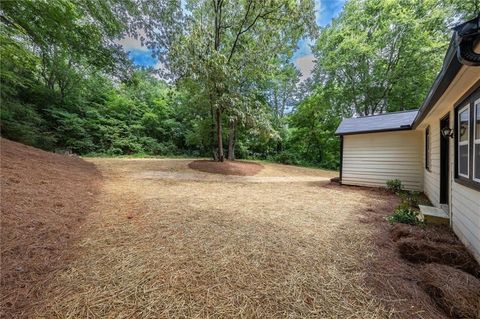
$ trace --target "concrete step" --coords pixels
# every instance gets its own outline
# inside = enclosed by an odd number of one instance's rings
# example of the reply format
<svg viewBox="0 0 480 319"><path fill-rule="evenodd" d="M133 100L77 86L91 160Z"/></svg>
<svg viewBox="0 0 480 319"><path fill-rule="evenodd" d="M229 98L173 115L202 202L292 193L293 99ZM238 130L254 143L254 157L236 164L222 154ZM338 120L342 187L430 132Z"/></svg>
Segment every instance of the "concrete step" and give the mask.
<svg viewBox="0 0 480 319"><path fill-rule="evenodd" d="M429 206L419 205L420 211L421 214L423 219L426 223L443 224L449 224L449 216L448 212L443 209L431 206Z"/></svg>

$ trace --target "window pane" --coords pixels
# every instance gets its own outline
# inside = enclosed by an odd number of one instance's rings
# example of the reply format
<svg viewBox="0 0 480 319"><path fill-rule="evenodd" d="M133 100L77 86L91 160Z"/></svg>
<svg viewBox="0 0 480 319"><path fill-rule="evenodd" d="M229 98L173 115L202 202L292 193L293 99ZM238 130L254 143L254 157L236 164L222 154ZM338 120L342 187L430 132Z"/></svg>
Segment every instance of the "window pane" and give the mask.
<svg viewBox="0 0 480 319"><path fill-rule="evenodd" d="M476 131L475 129L476 135L476 139L480 139L480 103L476 105Z"/></svg>
<svg viewBox="0 0 480 319"><path fill-rule="evenodd" d="M459 148L459 158L458 167L459 173L464 175L468 175L468 145L460 145Z"/></svg>
<svg viewBox="0 0 480 319"><path fill-rule="evenodd" d="M459 137L460 137L459 141L468 141L468 127L469 113L469 109L465 109L463 112L459 113Z"/></svg>
<svg viewBox="0 0 480 319"><path fill-rule="evenodd" d="M474 163L475 167L475 177L476 179L480 179L480 144L476 144L475 147Z"/></svg>

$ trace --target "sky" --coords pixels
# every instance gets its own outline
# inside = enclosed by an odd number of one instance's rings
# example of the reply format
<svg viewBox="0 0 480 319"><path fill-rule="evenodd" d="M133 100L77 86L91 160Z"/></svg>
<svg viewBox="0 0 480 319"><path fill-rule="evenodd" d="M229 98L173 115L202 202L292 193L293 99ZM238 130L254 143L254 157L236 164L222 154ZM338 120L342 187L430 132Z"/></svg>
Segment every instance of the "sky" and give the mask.
<svg viewBox="0 0 480 319"><path fill-rule="evenodd" d="M122 45L135 65L149 67L159 68L160 65L157 59L153 58L149 49L141 45L140 41L132 38L127 38L120 41ZM303 39L298 42L298 48L291 59L302 74L301 79L302 81L310 77L314 64L314 57L310 47L313 43L313 40L307 39ZM329 25L333 18L337 16L342 10L345 0L315 0L316 21L319 26Z"/></svg>

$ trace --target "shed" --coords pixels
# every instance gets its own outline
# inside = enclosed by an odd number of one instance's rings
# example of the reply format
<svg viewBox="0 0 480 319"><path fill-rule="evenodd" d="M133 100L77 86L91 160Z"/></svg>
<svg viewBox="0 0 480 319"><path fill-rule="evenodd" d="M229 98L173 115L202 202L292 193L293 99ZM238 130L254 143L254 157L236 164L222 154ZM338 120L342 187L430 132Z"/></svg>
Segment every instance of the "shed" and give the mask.
<svg viewBox="0 0 480 319"><path fill-rule="evenodd" d="M413 122L419 110L412 110L369 116L344 119L335 132L341 137L342 150L341 157L341 169L340 176L343 184L376 187L384 187L389 179L400 179L406 188L412 190L421 190L423 185L423 172L422 161L418 154L422 153L422 144L421 133L411 130Z"/></svg>

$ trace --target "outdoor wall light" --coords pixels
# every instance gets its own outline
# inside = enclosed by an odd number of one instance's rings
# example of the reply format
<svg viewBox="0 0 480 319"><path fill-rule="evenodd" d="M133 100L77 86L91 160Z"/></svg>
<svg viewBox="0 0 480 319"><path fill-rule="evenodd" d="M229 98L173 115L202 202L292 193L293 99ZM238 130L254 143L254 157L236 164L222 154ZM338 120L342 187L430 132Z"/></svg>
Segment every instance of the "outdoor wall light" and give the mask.
<svg viewBox="0 0 480 319"><path fill-rule="evenodd" d="M447 137L453 138L453 131L452 129L448 127L445 127L441 129L441 133L444 138L449 138Z"/></svg>

